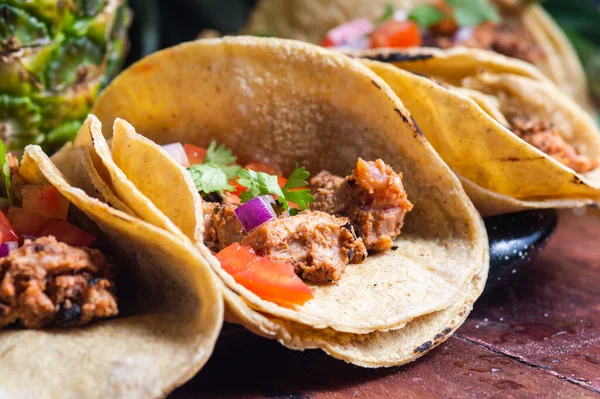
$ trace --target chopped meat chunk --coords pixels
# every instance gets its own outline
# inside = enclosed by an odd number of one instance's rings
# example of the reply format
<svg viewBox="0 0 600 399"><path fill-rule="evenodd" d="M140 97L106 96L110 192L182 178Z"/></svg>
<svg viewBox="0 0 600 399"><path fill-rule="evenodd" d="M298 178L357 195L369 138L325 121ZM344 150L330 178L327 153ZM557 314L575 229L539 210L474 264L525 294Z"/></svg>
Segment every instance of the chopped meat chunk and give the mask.
<svg viewBox="0 0 600 399"><path fill-rule="evenodd" d="M15 155L11 153L7 153L11 181L12 191L15 199L18 203L22 203L22 190L25 185L25 181L21 176L19 172L20 168L18 159Z"/></svg>
<svg viewBox="0 0 600 399"><path fill-rule="evenodd" d="M513 132L527 142L572 169L579 173L584 173L594 169L598 166L598 161L591 159L582 153L581 150L574 147L565 141L560 131L546 121L535 118L516 117L512 120Z"/></svg>
<svg viewBox="0 0 600 399"><path fill-rule="evenodd" d="M217 252L235 242L241 241L245 234L244 229L235 215L234 211L238 205L230 203L219 203L203 201L204 224L205 228L204 235L204 243L212 251Z"/></svg>
<svg viewBox="0 0 600 399"><path fill-rule="evenodd" d="M486 22L474 28L472 36L464 42L456 42L453 37L443 35L434 37L434 41L435 45L441 48L448 48L456 46L462 46L471 47L494 51L509 57L520 59L534 64L544 57L543 51L533 40L531 36L527 31L513 23L505 22L497 24L490 22Z"/></svg>
<svg viewBox="0 0 600 399"><path fill-rule="evenodd" d="M63 243L58 243L54 237L42 237L34 241L26 240L23 246L0 260L0 328L17 322L25 328L39 328L49 325L70 326L87 324L95 319L114 316L118 314L117 300L114 293L114 270L98 250L86 248L75 248Z"/></svg>
<svg viewBox="0 0 600 399"><path fill-rule="evenodd" d="M273 219L263 224L252 231L240 242L243 245L252 247L258 255L263 256L275 261L285 262L293 265L296 272L302 279L317 283L325 283L335 281L339 279L347 263L359 263L363 261L367 254L363 241L355 235L352 225L348 219L343 217L336 217L326 213L317 211L304 211L295 216Z"/></svg>
<svg viewBox="0 0 600 399"><path fill-rule="evenodd" d="M412 209L412 204L408 201L407 196L402 184L401 175L396 173L381 160L367 162L359 158L356 167L350 176L343 178L324 171L315 176L310 182L315 200L311 205L312 209L348 217L355 227L358 235L362 237L366 246L369 251L383 251L391 248L394 240L400 233L405 214Z"/></svg>

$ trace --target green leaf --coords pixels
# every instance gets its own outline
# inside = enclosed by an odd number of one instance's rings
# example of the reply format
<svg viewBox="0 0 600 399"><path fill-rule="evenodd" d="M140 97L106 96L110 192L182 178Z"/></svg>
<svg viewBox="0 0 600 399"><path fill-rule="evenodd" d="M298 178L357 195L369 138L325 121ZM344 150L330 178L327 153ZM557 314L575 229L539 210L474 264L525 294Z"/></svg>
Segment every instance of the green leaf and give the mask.
<svg viewBox="0 0 600 399"><path fill-rule="evenodd" d="M445 16L443 12L435 6L428 4L423 4L415 7L411 10L408 16L408 19L415 21L421 29L427 28L434 25L443 20Z"/></svg>
<svg viewBox="0 0 600 399"><path fill-rule="evenodd" d="M453 8L454 12L455 18L459 26L464 27L473 27L488 21L496 23L500 21L500 15L494 6L487 0L446 0L448 5Z"/></svg>
<svg viewBox="0 0 600 399"><path fill-rule="evenodd" d="M393 18L394 13L394 9L392 4L388 2L385 6L383 14L377 19L376 24L381 24Z"/></svg>
<svg viewBox="0 0 600 399"><path fill-rule="evenodd" d="M203 163L211 163L216 165L225 167L230 165L236 162L237 157L233 155L232 151L223 144L217 145L216 141L212 140L208 148L206 155Z"/></svg>
<svg viewBox="0 0 600 399"><path fill-rule="evenodd" d="M237 182L249 190L244 192L239 196L244 203L256 197L264 195L269 195L273 194L278 196L278 201L283 205L284 209L288 209L288 205L283 192L279 185L277 176L268 174L263 172L258 172L250 170L242 169L238 172L238 178Z"/></svg>
<svg viewBox="0 0 600 399"><path fill-rule="evenodd" d="M8 159L7 149L3 141L0 139L0 167L1 165L0 172L1 172L4 185L5 192L11 206L13 205L13 198L11 180L9 164Z"/></svg>
<svg viewBox="0 0 600 399"><path fill-rule="evenodd" d="M307 186L308 184L307 180L310 174L305 167L298 167L296 163L296 168L290 175L283 189L288 190L294 188Z"/></svg>
<svg viewBox="0 0 600 399"><path fill-rule="evenodd" d="M289 191L296 188L309 186L307 180L310 174L305 167L298 167L297 164L295 170L290 175L282 190L286 199L287 200L298 204L301 210L305 210L309 208L310 203L314 201L314 198L309 189L301 190L297 190Z"/></svg>
<svg viewBox="0 0 600 399"><path fill-rule="evenodd" d="M230 185L228 176L220 166L210 163L202 163L204 164L195 165L188 168L187 169L198 191L206 193L210 193L214 192L221 193L224 191L233 191L234 187Z"/></svg>

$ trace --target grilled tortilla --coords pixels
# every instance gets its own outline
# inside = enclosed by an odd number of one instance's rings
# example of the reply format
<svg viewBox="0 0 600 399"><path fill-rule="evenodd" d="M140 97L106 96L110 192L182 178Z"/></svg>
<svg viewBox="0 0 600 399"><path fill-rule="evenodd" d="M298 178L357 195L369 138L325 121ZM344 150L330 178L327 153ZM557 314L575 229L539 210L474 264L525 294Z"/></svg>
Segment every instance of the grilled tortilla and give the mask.
<svg viewBox="0 0 600 399"><path fill-rule="evenodd" d="M433 49L412 49L404 51L389 50L364 52L360 56L386 62L363 61L389 84L393 90L403 96L404 103L414 116L422 131L440 155L460 177L467 192L483 216L534 208L561 208L581 206L597 202L600 198L600 173L598 167L600 156L600 133L593 120L584 110L552 84L536 76L527 64L514 60L504 62L505 58L492 53L471 49L454 49L446 51ZM562 147L555 144L556 137L528 140L517 129L521 116L551 130L563 140ZM586 160L587 167L580 173L572 168L581 166L574 162L580 158ZM560 150L571 149L571 158L566 158Z"/></svg>
<svg viewBox="0 0 600 399"><path fill-rule="evenodd" d="M243 30L243 34L256 34L301 40L316 44L320 43L328 30L356 18L365 18L374 21L381 17L386 5L391 4L395 10L409 12L417 5L438 3L433 0L342 0L331 1L311 0L300 1L286 0L261 0L250 15L247 26ZM588 93L586 75L574 49L563 32L542 7L531 2L508 0L492 1L498 6L503 20L523 29L525 35L529 35L532 41L544 55L537 58L533 64L562 90L588 110L592 109Z"/></svg>
<svg viewBox="0 0 600 399"><path fill-rule="evenodd" d="M205 364L211 354L222 324L223 312L222 298L213 274L189 243L181 242L166 232L112 207L106 203L88 196L83 190L72 187L71 183L80 185L108 201L106 186L99 181L86 147L72 148L62 154L81 170L72 172L68 182L38 146L28 146L20 171L26 182L34 184L50 183L98 226L111 242L122 277L118 285L120 313L118 317L76 328L36 330L9 329L0 331L0 351L3 355L0 364L0 397L74 398L78 397L149 398L161 397L189 379Z"/></svg>
<svg viewBox="0 0 600 399"><path fill-rule="evenodd" d="M354 60L318 47L291 41L242 37L197 41L162 51L135 64L107 87L93 111L102 122L104 137L112 139L110 154L102 158L105 165L121 171L128 179L112 177L111 185L133 186L196 243L199 252L221 277L230 318L293 349L320 348L338 358L367 367L389 366L410 361L442 342L464 319L484 285L488 265L487 239L483 224L453 174L432 149L398 99L383 80ZM414 207L394 245L398 249L369 257L361 265L350 265L336 285L311 285L315 298L302 306L287 308L262 299L235 282L203 244L201 200L186 170L178 164L158 145L177 141L206 146L213 139L230 147L243 162L255 159L270 159L288 173L297 162L314 173L324 169L341 175L349 173L359 156L368 159L382 159L404 174L404 185ZM76 144L93 147L96 152L106 152L107 144L99 133L87 132L90 138L78 137ZM189 228L191 220L198 227Z"/></svg>

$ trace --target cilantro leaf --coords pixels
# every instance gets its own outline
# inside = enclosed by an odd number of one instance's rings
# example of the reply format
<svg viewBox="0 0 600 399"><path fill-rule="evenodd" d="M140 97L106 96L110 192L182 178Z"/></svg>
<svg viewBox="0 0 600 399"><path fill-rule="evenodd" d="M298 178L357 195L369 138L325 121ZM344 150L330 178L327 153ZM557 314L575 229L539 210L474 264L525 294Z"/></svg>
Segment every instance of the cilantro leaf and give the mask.
<svg viewBox="0 0 600 399"><path fill-rule="evenodd" d="M218 165L210 163L202 163L204 164L195 165L187 169L198 191L206 193L210 193L214 192L223 193L223 191L233 191L234 187L229 184L229 178L224 170Z"/></svg>
<svg viewBox="0 0 600 399"><path fill-rule="evenodd" d="M3 141L0 139L0 172L2 175L3 182L6 195L11 206L13 205L13 201L12 186L11 181L10 170L8 158L7 149Z"/></svg>
<svg viewBox="0 0 600 399"><path fill-rule="evenodd" d="M238 158L232 154L232 151L223 144L218 145L214 139L210 144L207 150L203 163L211 163L223 167L228 166L234 163Z"/></svg>
<svg viewBox="0 0 600 399"><path fill-rule="evenodd" d="M376 24L381 24L393 18L394 13L394 9L392 4L390 3L386 3L383 14L377 19Z"/></svg>
<svg viewBox="0 0 600 399"><path fill-rule="evenodd" d="M500 21L500 16L496 8L487 0L446 0L448 5L453 8L454 12L455 18L459 26L464 27L473 27L487 21L495 22L495 23Z"/></svg>
<svg viewBox="0 0 600 399"><path fill-rule="evenodd" d="M283 192L279 185L277 176L268 174L263 172L258 172L250 170L242 169L238 173L237 183L249 189L241 193L240 197L243 202L246 202L254 198L259 196L273 194L278 196L278 200L286 210L288 205Z"/></svg>
<svg viewBox="0 0 600 399"><path fill-rule="evenodd" d="M292 172L283 188L279 187L278 178L279 177L262 172L258 172L243 169L238 172L238 178L237 183L249 189L241 193L240 198L244 203L256 197L263 195L277 195L277 200L285 210L289 210L288 200L298 204L301 210L306 210L314 199L309 189L299 190L297 188L308 186L307 178L311 175L304 167L297 168ZM290 215L298 213L290 209Z"/></svg>
<svg viewBox="0 0 600 399"><path fill-rule="evenodd" d="M408 19L415 21L420 28L424 29L434 25L443 20L445 16L443 12L438 8L430 4L421 4L423 5L418 5L412 9L408 15Z"/></svg>

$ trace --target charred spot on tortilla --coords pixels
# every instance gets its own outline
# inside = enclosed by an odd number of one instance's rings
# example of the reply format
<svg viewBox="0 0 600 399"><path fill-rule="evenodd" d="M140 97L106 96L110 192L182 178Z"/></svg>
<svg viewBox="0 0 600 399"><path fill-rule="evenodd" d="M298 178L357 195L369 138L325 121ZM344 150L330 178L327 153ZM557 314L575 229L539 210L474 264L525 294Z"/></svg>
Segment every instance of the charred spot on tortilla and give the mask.
<svg viewBox="0 0 600 399"><path fill-rule="evenodd" d="M433 342L431 341L427 341L420 346L416 348L415 347L414 353L421 353L427 351L433 344Z"/></svg>
<svg viewBox="0 0 600 399"><path fill-rule="evenodd" d="M410 124L409 120L408 119L400 109L396 108L394 110L402 119L404 123L409 124Z"/></svg>
<svg viewBox="0 0 600 399"><path fill-rule="evenodd" d="M364 57L370 59L377 61L389 63L394 62L419 61L429 59L434 56L431 54L413 54L401 52L386 52L373 55L372 54L368 54Z"/></svg>
<svg viewBox="0 0 600 399"><path fill-rule="evenodd" d="M422 131L417 123L413 117L411 115L411 118L413 125L417 132L421 137L425 137Z"/></svg>
<svg viewBox="0 0 600 399"><path fill-rule="evenodd" d="M375 87L378 87L376 88L381 89L381 86L378 84L373 80L371 80L371 81Z"/></svg>
<svg viewBox="0 0 600 399"><path fill-rule="evenodd" d="M399 247L395 245L391 247L392 252L393 251L396 251L398 248Z"/></svg>
<svg viewBox="0 0 600 399"><path fill-rule="evenodd" d="M442 334L446 335L450 333L452 330L452 329L448 327L449 328L445 328L442 332Z"/></svg>
<svg viewBox="0 0 600 399"><path fill-rule="evenodd" d="M573 182L576 184L580 185L585 184L577 175L573 175Z"/></svg>

